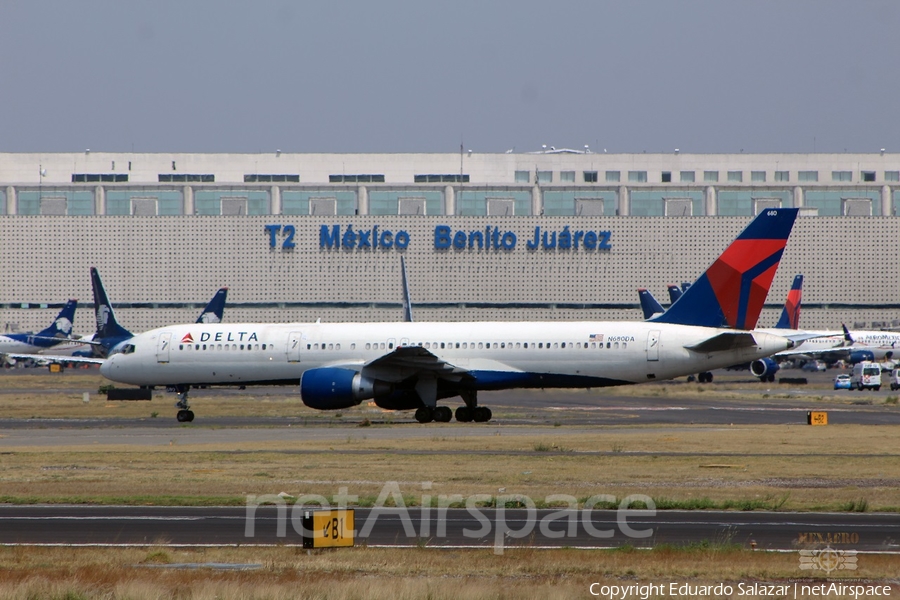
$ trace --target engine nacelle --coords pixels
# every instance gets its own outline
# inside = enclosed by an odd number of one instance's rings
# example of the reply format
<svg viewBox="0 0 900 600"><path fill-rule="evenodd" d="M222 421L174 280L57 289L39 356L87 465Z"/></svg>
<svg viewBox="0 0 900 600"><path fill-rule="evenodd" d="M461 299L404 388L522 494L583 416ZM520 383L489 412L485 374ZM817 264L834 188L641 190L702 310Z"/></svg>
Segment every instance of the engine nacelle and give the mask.
<svg viewBox="0 0 900 600"><path fill-rule="evenodd" d="M353 369L324 367L306 370L301 377L300 384L301 400L309 407L321 410L333 410L351 407L357 405L363 400L373 398L377 395L390 394L390 385L363 376Z"/></svg>
<svg viewBox="0 0 900 600"><path fill-rule="evenodd" d="M851 364L856 364L862 362L874 362L875 358L873 352L868 350L855 350L850 352L849 359Z"/></svg>
<svg viewBox="0 0 900 600"><path fill-rule="evenodd" d="M776 361L770 358L766 357L767 358L757 359L750 363L750 367L751 373L762 381L774 381L775 373L780 370L780 367Z"/></svg>

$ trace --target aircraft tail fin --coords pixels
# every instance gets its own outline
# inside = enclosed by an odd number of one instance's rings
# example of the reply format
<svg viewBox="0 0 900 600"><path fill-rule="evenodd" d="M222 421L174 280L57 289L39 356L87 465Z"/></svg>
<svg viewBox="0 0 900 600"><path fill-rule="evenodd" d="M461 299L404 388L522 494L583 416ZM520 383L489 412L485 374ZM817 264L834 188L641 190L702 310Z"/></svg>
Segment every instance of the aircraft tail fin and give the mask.
<svg viewBox="0 0 900 600"><path fill-rule="evenodd" d="M791 288L789 292L779 320L775 327L778 329L791 329L795 330L799 329L799 321L801 305L803 275L798 273L795 277Z"/></svg>
<svg viewBox="0 0 900 600"><path fill-rule="evenodd" d="M107 296L98 272L96 268L91 267L90 272L91 276L94 300L96 324L97 328L95 338L117 338L132 337L132 334L122 327L116 320L112 306Z"/></svg>
<svg viewBox="0 0 900 600"><path fill-rule="evenodd" d="M644 319L647 320L653 317L654 315L663 313L664 309L647 289L639 289L638 292Z"/></svg>
<svg viewBox="0 0 900 600"><path fill-rule="evenodd" d="M228 287L223 287L218 290L198 318L196 323L218 323L222 322L225 305L228 291Z"/></svg>
<svg viewBox="0 0 900 600"><path fill-rule="evenodd" d="M683 293L681 288L674 284L670 284L667 286L670 302L672 305L680 298Z"/></svg>
<svg viewBox="0 0 900 600"><path fill-rule="evenodd" d="M37 337L46 338L70 338L72 333L74 317L77 306L77 300L69 299L50 326L36 334Z"/></svg>
<svg viewBox="0 0 900 600"><path fill-rule="evenodd" d="M403 296L402 300L403 304L403 322L412 322L413 320L411 305L411 297L405 264L405 259L401 254L401 270L402 282Z"/></svg>
<svg viewBox="0 0 900 600"><path fill-rule="evenodd" d="M757 322L798 212L795 208L767 209L758 215L698 279L683 294L665 313L650 320L657 322L708 327L728 327L745 330L753 329Z"/></svg>

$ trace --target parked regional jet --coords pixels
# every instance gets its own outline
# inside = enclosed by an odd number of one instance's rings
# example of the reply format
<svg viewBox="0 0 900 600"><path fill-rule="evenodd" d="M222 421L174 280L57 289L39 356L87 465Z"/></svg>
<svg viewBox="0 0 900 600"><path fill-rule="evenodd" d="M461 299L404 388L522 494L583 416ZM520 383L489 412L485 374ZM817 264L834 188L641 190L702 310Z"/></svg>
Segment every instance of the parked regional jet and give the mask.
<svg viewBox="0 0 900 600"><path fill-rule="evenodd" d="M449 407L437 405L439 400L460 395L465 403L456 410L457 421L489 421L491 409L478 405L477 392L515 388L578 388L620 385L659 380L749 361L792 347L792 341L777 335L745 331L755 326L797 214L797 209L771 209L759 214L674 306L655 321L627 322L480 322L458 323L397 322L393 323L291 324L172 325L139 334L112 353L100 369L109 380L143 386L174 386L180 393L178 421L192 420L187 395L192 385L299 385L303 403L320 410L343 409L372 398L377 406L392 410L415 409L418 422L449 421L453 416ZM733 330L704 324L712 313L715 325L726 319Z"/></svg>
<svg viewBox="0 0 900 600"><path fill-rule="evenodd" d="M71 340L74 317L77 306L77 300L69 300L63 307L50 326L40 332L20 333L13 333L0 335L0 353L4 354L15 353L35 353Z"/></svg>

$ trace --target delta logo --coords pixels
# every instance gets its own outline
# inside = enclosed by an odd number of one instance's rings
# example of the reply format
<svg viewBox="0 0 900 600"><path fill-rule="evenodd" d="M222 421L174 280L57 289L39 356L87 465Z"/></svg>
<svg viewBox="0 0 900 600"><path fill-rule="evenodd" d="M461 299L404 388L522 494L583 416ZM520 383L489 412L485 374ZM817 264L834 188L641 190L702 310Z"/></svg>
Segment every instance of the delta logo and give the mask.
<svg viewBox="0 0 900 600"><path fill-rule="evenodd" d="M194 343L193 337L192 336L190 332L189 332L182 338L181 343L183 344L190 343L190 344Z"/></svg>

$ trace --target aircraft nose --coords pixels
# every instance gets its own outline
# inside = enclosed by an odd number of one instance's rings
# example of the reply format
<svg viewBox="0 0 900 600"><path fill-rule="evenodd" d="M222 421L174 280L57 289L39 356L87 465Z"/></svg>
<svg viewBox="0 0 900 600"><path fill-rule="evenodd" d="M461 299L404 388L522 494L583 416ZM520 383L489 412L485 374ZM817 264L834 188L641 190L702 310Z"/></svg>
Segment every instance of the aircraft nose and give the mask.
<svg viewBox="0 0 900 600"><path fill-rule="evenodd" d="M115 358L113 357L108 357L100 366L100 371L101 375L107 377L112 371L114 365L113 365Z"/></svg>

